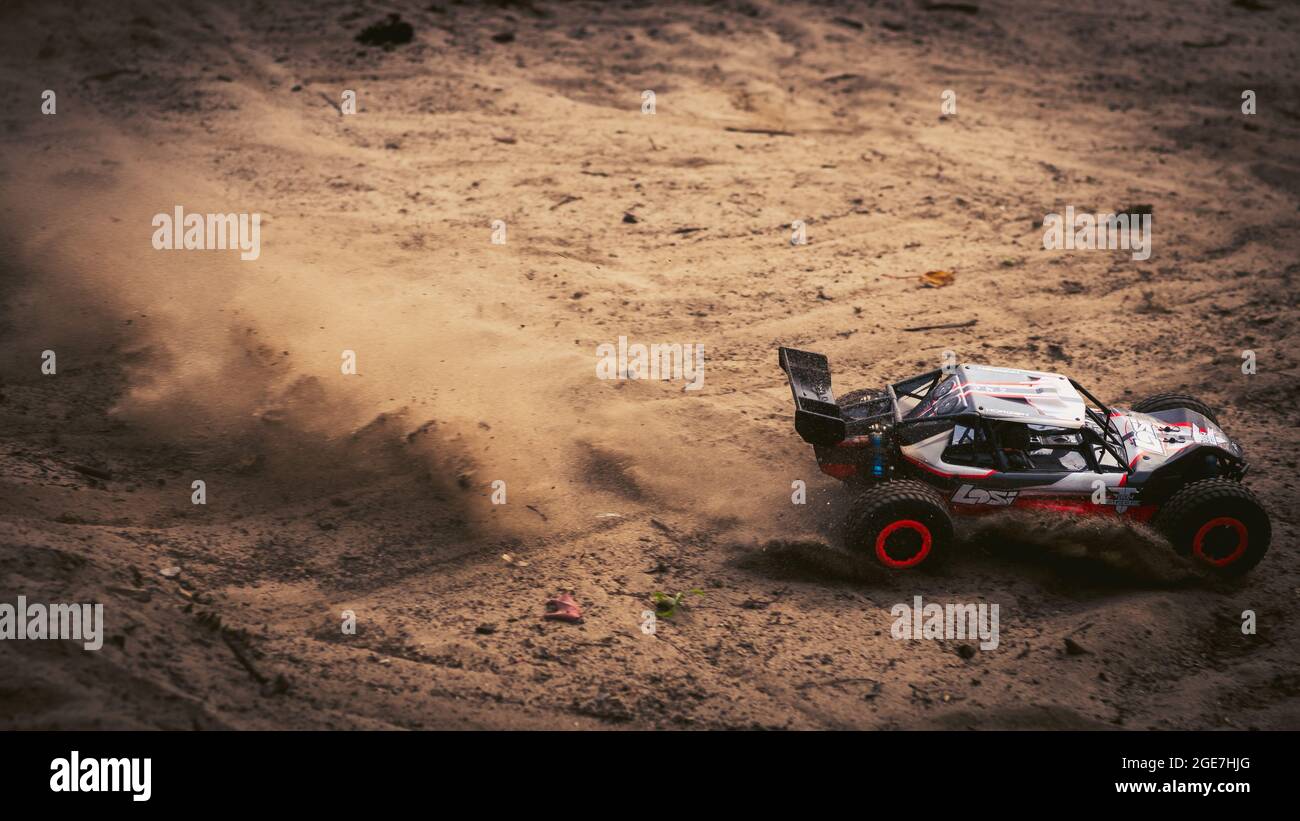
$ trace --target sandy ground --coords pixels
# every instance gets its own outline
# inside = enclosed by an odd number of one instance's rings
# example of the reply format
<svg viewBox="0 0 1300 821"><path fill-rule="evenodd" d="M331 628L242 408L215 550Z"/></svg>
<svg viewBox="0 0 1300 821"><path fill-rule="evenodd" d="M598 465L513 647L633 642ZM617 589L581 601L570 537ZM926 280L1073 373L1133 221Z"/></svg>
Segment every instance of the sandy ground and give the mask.
<svg viewBox="0 0 1300 821"><path fill-rule="evenodd" d="M0 367L0 598L105 603L108 643L97 653L68 642L0 642L0 726L12 728L1300 728L1300 640L1291 617L1296 595L1296 275L1300 267L1300 101L1294 99L1300 8L1293 3L866 3L563 3L141 2L15 2L0 10L3 166ZM946 349L974 362L1065 371L1115 403L1174 388L1201 395L1249 450L1249 483L1275 517L1272 553L1240 584L1202 580L1145 530L1031 518L965 531L958 559L942 573L886 577L830 546L845 497L794 434L778 344L827 352L842 391L937 367ZM1151 206L1155 253L1043 251L1038 221L1068 205L1096 212ZM960 641L893 641L889 608L912 599L999 604L1001 647L971 654ZM262 213L262 255L152 249L152 215L187 210ZM618 339L705 345L705 385L597 380L595 350ZM385 49L356 42L356 34L394 10L414 27L413 42ZM690 591L685 609L650 635L640 629L654 593ZM585 611L581 625L542 620L546 599L569 590ZM916 276L936 268L956 273L948 288L920 288ZM973 327L924 333L901 328L970 321ZM791 504L791 482L808 482L808 505ZM57 115L40 114L42 90L57 92ZM790 245L792 220L806 222L808 244ZM358 113L339 113L343 90L357 91ZM340 373L341 351L356 351L358 374ZM41 375L43 350L57 352L58 374ZM1242 90L1257 92L1258 114L1240 112ZM1244 609L1257 612L1258 634L1241 635ZM940 117L941 94L956 92L957 114ZM206 482L207 505L191 505L192 481ZM1242 350L1256 352L1258 373L1241 374ZM489 502L495 480L506 482L507 504ZM493 220L507 223L506 244L491 243ZM656 92L655 114L642 114L642 91ZM356 613L356 635L342 632L342 611Z"/></svg>

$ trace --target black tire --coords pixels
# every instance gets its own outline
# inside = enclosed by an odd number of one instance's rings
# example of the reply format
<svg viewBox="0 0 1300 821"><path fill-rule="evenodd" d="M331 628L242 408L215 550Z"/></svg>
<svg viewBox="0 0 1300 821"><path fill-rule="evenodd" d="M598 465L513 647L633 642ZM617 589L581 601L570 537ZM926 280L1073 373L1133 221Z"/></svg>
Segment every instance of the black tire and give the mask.
<svg viewBox="0 0 1300 821"><path fill-rule="evenodd" d="M1221 478L1212 478L1191 483L1177 492L1163 506L1152 523L1168 539L1179 554L1197 559L1217 574L1228 576L1241 576L1259 563L1267 551L1271 540L1271 524L1268 514L1252 492L1239 483Z"/></svg>
<svg viewBox="0 0 1300 821"><path fill-rule="evenodd" d="M1201 414L1217 425L1219 424L1215 411L1207 405L1196 398L1189 395L1171 392L1166 392L1147 397L1131 405L1130 409L1140 413L1153 413L1161 411L1176 409L1185 409Z"/></svg>
<svg viewBox="0 0 1300 821"><path fill-rule="evenodd" d="M842 408L878 400L886 395L883 390L866 388L868 389L857 389L837 398L835 403Z"/></svg>
<svg viewBox="0 0 1300 821"><path fill-rule="evenodd" d="M861 493L854 501L847 517L843 538L845 546L849 551L872 557L879 564L892 570L903 570L921 566L931 567L940 563L947 557L953 542L953 524L943 499L926 484L912 480L894 480L873 486Z"/></svg>

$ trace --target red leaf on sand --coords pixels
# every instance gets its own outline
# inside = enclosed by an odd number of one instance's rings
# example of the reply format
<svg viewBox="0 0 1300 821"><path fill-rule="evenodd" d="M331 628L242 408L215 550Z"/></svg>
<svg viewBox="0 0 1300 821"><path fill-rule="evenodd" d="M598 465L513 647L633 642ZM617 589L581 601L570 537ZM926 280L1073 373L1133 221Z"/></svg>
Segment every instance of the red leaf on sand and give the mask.
<svg viewBox="0 0 1300 821"><path fill-rule="evenodd" d="M547 601L547 611L542 618L549 620L557 620L576 623L582 621L582 612L580 607L570 594L564 593Z"/></svg>

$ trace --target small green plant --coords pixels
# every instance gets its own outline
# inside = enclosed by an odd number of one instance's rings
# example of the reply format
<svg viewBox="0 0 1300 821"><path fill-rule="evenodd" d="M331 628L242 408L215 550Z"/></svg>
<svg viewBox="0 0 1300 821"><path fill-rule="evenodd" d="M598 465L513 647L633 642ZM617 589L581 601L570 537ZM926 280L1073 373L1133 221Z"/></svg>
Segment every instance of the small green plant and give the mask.
<svg viewBox="0 0 1300 821"><path fill-rule="evenodd" d="M662 618L673 618L678 609L685 606L685 599L688 594L702 596L705 592L696 588L692 590L680 592L674 595L658 592L653 593L652 597L656 610L656 616Z"/></svg>

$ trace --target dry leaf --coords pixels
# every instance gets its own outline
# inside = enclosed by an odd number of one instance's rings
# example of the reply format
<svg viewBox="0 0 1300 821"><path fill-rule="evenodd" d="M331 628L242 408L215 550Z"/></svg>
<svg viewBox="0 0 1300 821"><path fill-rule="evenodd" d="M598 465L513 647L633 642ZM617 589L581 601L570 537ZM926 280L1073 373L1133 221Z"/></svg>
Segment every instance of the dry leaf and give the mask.
<svg viewBox="0 0 1300 821"><path fill-rule="evenodd" d="M926 287L939 288L952 284L956 275L950 271L936 270L924 273L921 277L922 284Z"/></svg>

